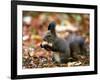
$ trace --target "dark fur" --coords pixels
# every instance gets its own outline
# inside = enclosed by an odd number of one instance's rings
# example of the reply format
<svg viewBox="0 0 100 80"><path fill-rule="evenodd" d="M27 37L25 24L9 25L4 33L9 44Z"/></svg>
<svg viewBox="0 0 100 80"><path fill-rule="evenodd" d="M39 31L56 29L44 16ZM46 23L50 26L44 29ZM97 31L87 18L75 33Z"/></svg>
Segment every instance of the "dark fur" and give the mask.
<svg viewBox="0 0 100 80"><path fill-rule="evenodd" d="M63 39L58 37L57 36L55 30L55 25L54 28L50 29L50 24L49 27L48 31L44 37L43 40L49 43L52 43L52 46L46 45L42 45L41 43L41 47L47 49L45 50L50 50L54 52L58 52L53 54L56 54L60 57L59 58L59 61L57 60L55 55L53 56L53 60L56 62L61 63L67 63L70 59L77 60L78 60L78 55L83 53L85 51L84 44L84 38L82 38L82 37L75 34L76 33L71 33L68 37ZM58 55L57 53L61 53L59 54Z"/></svg>

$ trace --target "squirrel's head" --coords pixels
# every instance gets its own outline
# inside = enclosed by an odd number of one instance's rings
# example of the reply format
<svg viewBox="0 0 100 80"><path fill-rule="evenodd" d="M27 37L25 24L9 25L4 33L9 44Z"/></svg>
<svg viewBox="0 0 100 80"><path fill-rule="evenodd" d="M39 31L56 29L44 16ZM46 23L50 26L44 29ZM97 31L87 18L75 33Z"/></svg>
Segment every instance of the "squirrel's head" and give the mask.
<svg viewBox="0 0 100 80"><path fill-rule="evenodd" d="M48 30L46 34L44 35L43 40L41 44L42 48L44 48L42 47L47 45L48 47L52 47L55 39L56 37L56 30L55 32L56 23L55 22L51 22L48 26Z"/></svg>

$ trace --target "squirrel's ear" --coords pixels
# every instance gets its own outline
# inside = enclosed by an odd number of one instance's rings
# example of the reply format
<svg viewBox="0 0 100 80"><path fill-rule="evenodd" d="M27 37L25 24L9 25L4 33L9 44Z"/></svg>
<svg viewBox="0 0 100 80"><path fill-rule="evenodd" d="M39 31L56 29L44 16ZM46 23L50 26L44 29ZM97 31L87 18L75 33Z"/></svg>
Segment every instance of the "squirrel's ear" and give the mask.
<svg viewBox="0 0 100 80"><path fill-rule="evenodd" d="M48 30L51 31L52 34L56 35L55 26L56 28L56 23L55 22L51 22L48 27Z"/></svg>
<svg viewBox="0 0 100 80"><path fill-rule="evenodd" d="M48 27L48 30L52 30L55 29L56 25L56 23L55 22L51 22Z"/></svg>

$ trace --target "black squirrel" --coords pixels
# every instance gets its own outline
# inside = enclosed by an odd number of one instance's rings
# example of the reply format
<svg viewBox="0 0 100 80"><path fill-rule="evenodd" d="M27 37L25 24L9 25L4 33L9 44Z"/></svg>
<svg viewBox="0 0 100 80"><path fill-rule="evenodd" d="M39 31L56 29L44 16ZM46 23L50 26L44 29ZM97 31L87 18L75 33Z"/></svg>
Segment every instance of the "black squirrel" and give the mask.
<svg viewBox="0 0 100 80"><path fill-rule="evenodd" d="M87 52L86 51L84 46L85 40L84 38L80 36L75 34L76 33L71 33L68 37L63 39L58 37L56 34L56 29L55 31L56 23L55 22L51 22L48 27L48 31L45 36L44 35L43 42L41 44L41 48L43 48L49 51L53 51L54 53L53 52L54 56L53 54L53 60L58 63L66 63L71 60L78 60L78 55L82 54L83 55L82 51L83 52Z"/></svg>

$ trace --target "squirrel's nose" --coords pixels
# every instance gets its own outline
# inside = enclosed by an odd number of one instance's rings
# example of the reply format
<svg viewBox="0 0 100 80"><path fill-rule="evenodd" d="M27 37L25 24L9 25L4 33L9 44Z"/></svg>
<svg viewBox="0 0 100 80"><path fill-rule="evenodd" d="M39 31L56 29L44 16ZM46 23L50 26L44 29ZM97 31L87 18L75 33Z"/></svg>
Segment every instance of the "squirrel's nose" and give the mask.
<svg viewBox="0 0 100 80"><path fill-rule="evenodd" d="M43 38L43 41L47 41L46 38Z"/></svg>

